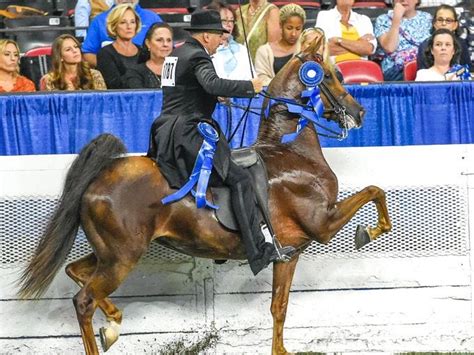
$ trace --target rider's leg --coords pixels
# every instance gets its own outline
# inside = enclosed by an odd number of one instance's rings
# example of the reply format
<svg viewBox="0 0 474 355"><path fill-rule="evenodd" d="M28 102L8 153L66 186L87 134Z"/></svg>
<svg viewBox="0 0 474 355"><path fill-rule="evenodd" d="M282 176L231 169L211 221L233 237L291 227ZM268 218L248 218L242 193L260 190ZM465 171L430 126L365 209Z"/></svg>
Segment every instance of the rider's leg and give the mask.
<svg viewBox="0 0 474 355"><path fill-rule="evenodd" d="M265 238L260 229L254 191L252 187L250 174L246 171L231 161L226 179L224 180L224 184L230 188L231 192L232 207L241 232L242 238L252 272L256 274L266 267L270 262L279 260L279 254L272 242L265 242Z"/></svg>

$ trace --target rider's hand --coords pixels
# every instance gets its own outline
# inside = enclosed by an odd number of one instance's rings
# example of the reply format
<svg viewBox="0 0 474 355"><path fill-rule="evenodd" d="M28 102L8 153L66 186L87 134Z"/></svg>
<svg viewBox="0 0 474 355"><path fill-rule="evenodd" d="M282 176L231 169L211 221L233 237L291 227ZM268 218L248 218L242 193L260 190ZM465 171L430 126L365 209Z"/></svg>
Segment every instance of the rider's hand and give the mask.
<svg viewBox="0 0 474 355"><path fill-rule="evenodd" d="M255 93L259 93L263 88L263 80L257 77L251 80Z"/></svg>

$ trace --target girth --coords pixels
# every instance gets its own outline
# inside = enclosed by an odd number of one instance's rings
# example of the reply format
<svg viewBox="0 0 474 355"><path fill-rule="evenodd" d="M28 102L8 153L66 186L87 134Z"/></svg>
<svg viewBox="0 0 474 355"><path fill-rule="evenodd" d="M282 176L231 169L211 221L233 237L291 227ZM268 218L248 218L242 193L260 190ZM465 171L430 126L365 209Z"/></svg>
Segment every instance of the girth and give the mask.
<svg viewBox="0 0 474 355"><path fill-rule="evenodd" d="M268 178L265 165L263 160L253 147L231 150L231 158L236 164L249 171L259 207L259 216L260 222L264 220L262 212L268 216ZM235 219L231 202L231 196L229 187L210 187L212 195L213 203L220 207L214 212L218 220L222 225L231 230L238 231L238 225Z"/></svg>

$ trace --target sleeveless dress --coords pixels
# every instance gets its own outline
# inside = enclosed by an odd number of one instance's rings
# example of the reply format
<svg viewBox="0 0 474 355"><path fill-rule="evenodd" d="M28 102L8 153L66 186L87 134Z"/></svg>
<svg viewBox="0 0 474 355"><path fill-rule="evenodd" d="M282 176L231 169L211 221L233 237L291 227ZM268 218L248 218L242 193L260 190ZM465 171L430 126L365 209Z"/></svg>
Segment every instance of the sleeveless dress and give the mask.
<svg viewBox="0 0 474 355"><path fill-rule="evenodd" d="M269 3L266 1L261 7L258 12L256 12L249 22L249 4L244 5L241 7L243 19L240 16L240 9L237 13L237 18L236 25L238 29L238 36L236 37L236 41L245 45L245 41L243 25L245 23L245 30L248 40L249 51L253 62L254 62L257 49L268 41L267 25L267 21L270 11L274 8L278 8L273 4Z"/></svg>

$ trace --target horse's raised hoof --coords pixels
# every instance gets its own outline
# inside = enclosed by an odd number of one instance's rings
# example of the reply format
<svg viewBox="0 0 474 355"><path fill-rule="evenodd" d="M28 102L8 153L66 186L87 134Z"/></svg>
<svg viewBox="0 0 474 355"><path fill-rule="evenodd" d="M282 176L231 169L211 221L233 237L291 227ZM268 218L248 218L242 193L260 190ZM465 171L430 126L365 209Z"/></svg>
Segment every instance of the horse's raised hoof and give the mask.
<svg viewBox="0 0 474 355"><path fill-rule="evenodd" d="M104 352L107 352L110 348L118 339L118 332L112 327L107 327L109 328L102 327L99 331L100 338L102 349L103 347Z"/></svg>
<svg viewBox="0 0 474 355"><path fill-rule="evenodd" d="M361 225L358 225L356 230L355 241L355 246L357 250L358 250L367 244L371 241L367 228Z"/></svg>

